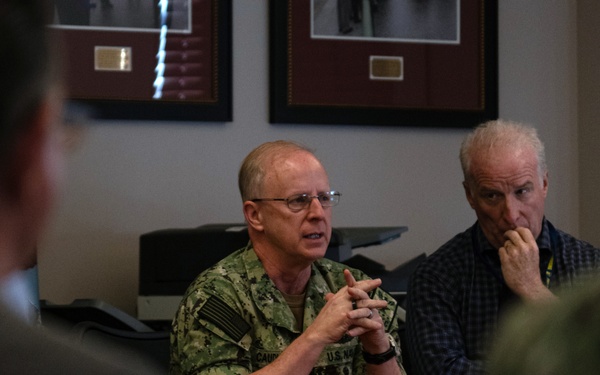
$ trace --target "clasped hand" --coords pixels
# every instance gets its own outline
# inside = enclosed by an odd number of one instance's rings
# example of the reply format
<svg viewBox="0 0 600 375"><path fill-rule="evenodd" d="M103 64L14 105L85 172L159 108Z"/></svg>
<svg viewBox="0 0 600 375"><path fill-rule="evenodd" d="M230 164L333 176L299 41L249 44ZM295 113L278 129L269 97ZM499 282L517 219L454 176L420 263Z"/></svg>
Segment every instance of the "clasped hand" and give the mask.
<svg viewBox="0 0 600 375"><path fill-rule="evenodd" d="M370 298L368 293L381 285L381 279L356 281L348 270L343 270L347 285L334 294L329 292L325 297L327 302L311 326L322 338L327 344L339 341L344 335L355 336L361 336L361 342L363 337L371 339L383 337L385 342L385 334L382 320L378 313L378 309L386 308L387 304L386 300L374 300Z"/></svg>

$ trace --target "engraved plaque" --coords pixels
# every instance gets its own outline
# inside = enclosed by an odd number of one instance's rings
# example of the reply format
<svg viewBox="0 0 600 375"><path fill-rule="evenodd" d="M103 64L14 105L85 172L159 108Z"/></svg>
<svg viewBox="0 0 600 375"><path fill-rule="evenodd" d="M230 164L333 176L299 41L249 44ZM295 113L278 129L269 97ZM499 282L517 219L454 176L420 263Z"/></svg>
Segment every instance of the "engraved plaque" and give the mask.
<svg viewBox="0 0 600 375"><path fill-rule="evenodd" d="M403 80L403 57L385 56L370 56L370 79L375 80Z"/></svg>
<svg viewBox="0 0 600 375"><path fill-rule="evenodd" d="M131 47L95 46L94 57L94 67L96 71L130 72L132 70L131 57Z"/></svg>

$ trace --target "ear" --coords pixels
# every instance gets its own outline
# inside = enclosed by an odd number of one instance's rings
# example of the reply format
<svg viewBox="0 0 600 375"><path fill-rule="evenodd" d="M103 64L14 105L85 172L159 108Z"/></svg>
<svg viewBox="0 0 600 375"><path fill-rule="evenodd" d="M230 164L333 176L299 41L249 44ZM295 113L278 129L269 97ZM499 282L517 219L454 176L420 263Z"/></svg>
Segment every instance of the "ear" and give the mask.
<svg viewBox="0 0 600 375"><path fill-rule="evenodd" d="M262 222L262 216L259 207L256 202L249 201L245 201L243 205L243 210L246 222L251 227L256 231L261 232L265 229L264 228Z"/></svg>
<svg viewBox="0 0 600 375"><path fill-rule="evenodd" d="M474 204L475 202L473 194L471 189L467 181L463 181L463 187L465 192L466 198L469 203L470 207L474 209Z"/></svg>
<svg viewBox="0 0 600 375"><path fill-rule="evenodd" d="M543 195L545 197L547 196L549 181L549 177L548 172L545 172L542 183Z"/></svg>

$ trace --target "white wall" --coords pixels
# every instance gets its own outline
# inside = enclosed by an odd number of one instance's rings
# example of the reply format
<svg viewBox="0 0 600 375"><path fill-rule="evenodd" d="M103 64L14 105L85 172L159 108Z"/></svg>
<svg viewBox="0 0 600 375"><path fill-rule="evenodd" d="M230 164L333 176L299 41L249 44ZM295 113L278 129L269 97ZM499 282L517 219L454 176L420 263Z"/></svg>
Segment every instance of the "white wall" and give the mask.
<svg viewBox="0 0 600 375"><path fill-rule="evenodd" d="M465 129L454 130L395 127L294 125L272 125L268 123L268 1L233 0L233 29L234 121L229 123L99 122L88 127L80 144L70 157L70 174L66 191L50 232L40 246L40 297L59 303L67 303L76 298L100 298L134 315L138 281L138 241L140 234L161 228L193 227L209 223L239 222L243 221L236 177L241 160L253 148L264 141L278 139L295 139L313 147L329 172L332 187L343 192L341 204L334 210L334 226L409 226L409 231L402 238L383 246L361 251L392 268L422 252L431 253L452 236L472 224L475 217L464 199L457 153ZM500 113L502 117L530 122L538 126L546 143L551 174L547 214L558 226L576 234L578 227L576 116L575 0L501 0L499 12L500 36Z"/></svg>

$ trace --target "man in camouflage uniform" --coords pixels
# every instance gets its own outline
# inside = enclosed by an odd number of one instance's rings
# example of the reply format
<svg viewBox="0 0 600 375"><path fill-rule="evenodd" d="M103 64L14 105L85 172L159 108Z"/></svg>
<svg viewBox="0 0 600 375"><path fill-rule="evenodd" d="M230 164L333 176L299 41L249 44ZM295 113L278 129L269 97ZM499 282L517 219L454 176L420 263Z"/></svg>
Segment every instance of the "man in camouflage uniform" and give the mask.
<svg viewBox="0 0 600 375"><path fill-rule="evenodd" d="M171 374L310 374L403 374L399 353L397 305L391 296L380 289L381 280L371 280L362 272L323 258L331 235L331 207L338 203L340 194L331 190L326 172L313 153L296 143L277 141L261 145L247 156L240 170L239 182L245 216L251 241L247 247L232 254L201 274L188 289L173 322L171 341Z"/></svg>

